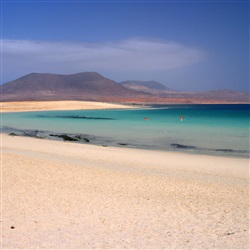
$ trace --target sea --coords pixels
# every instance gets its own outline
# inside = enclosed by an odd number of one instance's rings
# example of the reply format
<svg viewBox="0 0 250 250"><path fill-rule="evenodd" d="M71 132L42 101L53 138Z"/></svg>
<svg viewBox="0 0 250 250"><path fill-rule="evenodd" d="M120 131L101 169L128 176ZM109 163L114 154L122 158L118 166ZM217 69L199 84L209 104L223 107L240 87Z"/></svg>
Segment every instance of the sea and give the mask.
<svg viewBox="0 0 250 250"><path fill-rule="evenodd" d="M219 156L249 158L250 148L249 142L250 104L182 104L176 105L172 104L170 105L157 105L121 110L85 110L63 111L47 111L12 113L2 113L1 118L1 132L13 135L19 135L58 140L97 145L105 147L114 146L119 147L138 148L156 150L183 152L193 154L218 155Z"/></svg>

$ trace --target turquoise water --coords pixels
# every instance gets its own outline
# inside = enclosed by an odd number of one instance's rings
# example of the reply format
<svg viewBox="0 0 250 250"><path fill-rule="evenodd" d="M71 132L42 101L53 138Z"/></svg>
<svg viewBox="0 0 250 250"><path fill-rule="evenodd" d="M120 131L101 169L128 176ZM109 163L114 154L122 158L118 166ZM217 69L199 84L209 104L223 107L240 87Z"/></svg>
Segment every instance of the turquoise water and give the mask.
<svg viewBox="0 0 250 250"><path fill-rule="evenodd" d="M30 130L49 131L54 133L81 134L98 137L96 144L102 144L144 148L148 148L166 150L185 151L195 153L241 156L248 157L249 153L249 124L250 120L249 105L242 105L167 105L150 108L126 110L99 110L57 111L35 112L9 113L2 114L2 128L3 132L10 132L12 127L18 130ZM180 116L184 116L184 120L180 121ZM95 140L89 142L95 144Z"/></svg>

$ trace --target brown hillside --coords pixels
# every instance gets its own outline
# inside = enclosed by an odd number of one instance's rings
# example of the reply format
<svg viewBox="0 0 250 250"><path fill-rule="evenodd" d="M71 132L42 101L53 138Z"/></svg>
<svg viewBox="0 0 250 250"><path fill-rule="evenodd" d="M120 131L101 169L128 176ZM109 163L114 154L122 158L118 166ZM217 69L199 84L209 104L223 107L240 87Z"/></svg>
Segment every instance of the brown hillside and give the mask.
<svg viewBox="0 0 250 250"><path fill-rule="evenodd" d="M59 100L87 100L94 101L117 102L150 103L249 103L249 92L244 92L228 90L220 90L201 92L186 92L170 91L165 89L159 90L161 86L157 86L157 82L151 81L145 83L149 86L145 86L144 82L140 82L141 85L137 84L140 88L132 89L131 86L127 88L116 82L104 77L96 72L85 72L69 75L65 75L42 73L33 73L22 77L10 82L0 85L1 101L14 101ZM153 87L159 89L152 89ZM147 90L151 87L150 91Z"/></svg>
<svg viewBox="0 0 250 250"><path fill-rule="evenodd" d="M65 75L41 73L33 73L4 84L0 87L2 95L2 101L9 100L55 100L76 99L80 100L85 99L85 100L100 99L104 99L106 100L110 97L121 97L126 98L143 96L147 96L146 93L130 90L111 80L106 78L95 72L85 72L69 75Z"/></svg>

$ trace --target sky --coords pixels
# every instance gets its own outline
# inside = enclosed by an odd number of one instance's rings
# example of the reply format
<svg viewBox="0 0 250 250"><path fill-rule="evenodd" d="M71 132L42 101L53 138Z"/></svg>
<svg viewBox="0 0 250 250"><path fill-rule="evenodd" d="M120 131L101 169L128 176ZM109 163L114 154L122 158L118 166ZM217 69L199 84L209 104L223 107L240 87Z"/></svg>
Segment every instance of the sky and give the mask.
<svg viewBox="0 0 250 250"><path fill-rule="evenodd" d="M82 72L95 71L110 79L118 82L128 80L155 80L173 89L181 91L204 91L218 89L227 89L243 91L249 91L249 0L194 0L190 1L180 0L151 0L123 0L62 1L28 0L24 1L1 0L1 83L11 81L30 73L43 73L72 74Z"/></svg>

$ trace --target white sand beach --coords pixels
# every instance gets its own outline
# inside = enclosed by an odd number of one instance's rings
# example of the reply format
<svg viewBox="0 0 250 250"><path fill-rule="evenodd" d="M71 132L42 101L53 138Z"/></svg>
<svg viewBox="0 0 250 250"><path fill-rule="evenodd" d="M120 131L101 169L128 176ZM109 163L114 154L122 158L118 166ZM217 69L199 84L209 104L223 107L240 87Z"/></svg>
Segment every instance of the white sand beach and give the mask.
<svg viewBox="0 0 250 250"><path fill-rule="evenodd" d="M7 135L1 134L2 217L1 222L2 235L1 240L2 249L164 249L249 249L249 159L229 158L147 150L106 147Z"/></svg>
<svg viewBox="0 0 250 250"><path fill-rule="evenodd" d="M1 113L2 112L14 112L35 111L56 110L78 110L85 109L83 110L98 109L115 109L132 108L132 106L111 103L99 102L77 101L23 101L21 102L0 102Z"/></svg>

